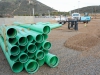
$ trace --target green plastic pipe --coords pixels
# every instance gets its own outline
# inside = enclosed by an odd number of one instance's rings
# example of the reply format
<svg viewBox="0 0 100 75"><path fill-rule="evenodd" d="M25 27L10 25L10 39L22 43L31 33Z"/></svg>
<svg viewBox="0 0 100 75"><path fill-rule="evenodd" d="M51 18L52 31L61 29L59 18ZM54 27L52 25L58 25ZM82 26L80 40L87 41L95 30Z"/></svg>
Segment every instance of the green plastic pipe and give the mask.
<svg viewBox="0 0 100 75"><path fill-rule="evenodd" d="M39 67L39 63L38 65L37 61L31 59L26 63L24 64L25 68L25 69L28 73L32 74L38 71Z"/></svg>
<svg viewBox="0 0 100 75"><path fill-rule="evenodd" d="M18 25L23 27L28 28L34 31L40 32L44 34L48 34L50 31L51 30L49 26L41 25L28 24L23 24L18 22L14 22L15 25Z"/></svg>
<svg viewBox="0 0 100 75"><path fill-rule="evenodd" d="M20 53L19 57L19 61L22 63L26 63L29 59L28 55L27 54L23 52L24 53Z"/></svg>
<svg viewBox="0 0 100 75"><path fill-rule="evenodd" d="M42 44L43 49L48 50L51 48L51 43L48 41L44 41Z"/></svg>
<svg viewBox="0 0 100 75"><path fill-rule="evenodd" d="M16 29L11 27L7 27L6 31L7 29L7 36L10 38L15 38L17 34L17 30Z"/></svg>
<svg viewBox="0 0 100 75"><path fill-rule="evenodd" d="M37 25L43 25L48 26L52 29L54 29L62 26L62 24L54 23L55 24L45 23L37 23Z"/></svg>
<svg viewBox="0 0 100 75"><path fill-rule="evenodd" d="M47 40L48 36L47 34L43 34L44 40Z"/></svg>
<svg viewBox="0 0 100 75"><path fill-rule="evenodd" d="M18 73L22 71L23 69L23 64L19 62L17 62L11 61L10 57L8 53L9 52L6 52L4 41L2 37L0 35L0 45L5 56L11 68L14 73Z"/></svg>
<svg viewBox="0 0 100 75"><path fill-rule="evenodd" d="M32 58L36 55L33 53L29 53L28 51L27 55L28 53L29 58Z"/></svg>
<svg viewBox="0 0 100 75"><path fill-rule="evenodd" d="M36 58L36 59L41 60L45 57L45 53L41 50L37 50L35 54Z"/></svg>
<svg viewBox="0 0 100 75"><path fill-rule="evenodd" d="M48 27L49 25L51 29L53 29L63 26L60 24L55 23L57 24L48 24Z"/></svg>
<svg viewBox="0 0 100 75"><path fill-rule="evenodd" d="M56 67L58 65L59 61L58 57L55 55L48 53L45 57L45 61L48 66L52 67Z"/></svg>
<svg viewBox="0 0 100 75"><path fill-rule="evenodd" d="M29 41L31 39L31 41L34 39L36 42L40 43L44 41L43 36L41 33L27 29L27 28L19 27L19 26L14 26L15 28L19 29L21 34L23 29L23 34L24 34L24 37L26 35L28 39L28 36L29 36ZM29 36L29 35L31 35ZM30 37L31 36L31 37Z"/></svg>
<svg viewBox="0 0 100 75"><path fill-rule="evenodd" d="M36 52L37 48L37 46L35 44L31 43L29 43L27 47L27 51L30 53L32 53Z"/></svg>
<svg viewBox="0 0 100 75"><path fill-rule="evenodd" d="M7 40L6 44L7 42L7 47L9 55L11 55L15 56L19 54L20 53L20 49L19 46L15 45L11 45Z"/></svg>
<svg viewBox="0 0 100 75"><path fill-rule="evenodd" d="M28 43L32 43L34 39L35 38L31 35L27 35Z"/></svg>
<svg viewBox="0 0 100 75"><path fill-rule="evenodd" d="M10 55L10 59L13 61L17 62L19 57L19 55L16 56Z"/></svg>
<svg viewBox="0 0 100 75"><path fill-rule="evenodd" d="M18 45L23 46L27 45L28 41L27 37L24 36L18 33L19 34L15 37L18 38Z"/></svg>
<svg viewBox="0 0 100 75"><path fill-rule="evenodd" d="M39 59L35 60L38 62L39 66L43 66L43 65L45 61L45 59L37 60Z"/></svg>
<svg viewBox="0 0 100 75"><path fill-rule="evenodd" d="M16 38L9 38L8 41L10 44L15 45L18 41L19 40L15 37Z"/></svg>
<svg viewBox="0 0 100 75"><path fill-rule="evenodd" d="M20 52L25 52L27 48L27 44L26 46L19 46L20 50Z"/></svg>

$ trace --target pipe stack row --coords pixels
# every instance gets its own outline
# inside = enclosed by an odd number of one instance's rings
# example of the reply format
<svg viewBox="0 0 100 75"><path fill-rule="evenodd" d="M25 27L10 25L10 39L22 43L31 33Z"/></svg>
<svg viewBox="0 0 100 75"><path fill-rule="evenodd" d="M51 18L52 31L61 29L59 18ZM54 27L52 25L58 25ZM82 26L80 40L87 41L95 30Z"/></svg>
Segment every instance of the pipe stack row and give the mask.
<svg viewBox="0 0 100 75"><path fill-rule="evenodd" d="M42 24L37 25L33 24L26 24L15 22L14 23L14 24L10 26L0 26L0 45L5 56L6 57L9 64L13 72L18 73L20 73L25 67L25 69L28 73L32 74L38 71L39 67L42 66L45 62L48 66L52 67L56 67L58 65L59 61L58 57L56 55L49 53L50 50L52 45L48 40L47 42L48 37L48 33L49 34L51 30L50 26L46 25L40 25Z"/></svg>

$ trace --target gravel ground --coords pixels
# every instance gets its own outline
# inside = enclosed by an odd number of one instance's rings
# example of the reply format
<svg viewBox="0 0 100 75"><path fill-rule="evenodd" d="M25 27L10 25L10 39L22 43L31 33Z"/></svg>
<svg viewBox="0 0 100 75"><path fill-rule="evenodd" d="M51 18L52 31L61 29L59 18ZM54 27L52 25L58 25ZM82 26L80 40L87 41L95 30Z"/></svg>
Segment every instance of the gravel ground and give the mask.
<svg viewBox="0 0 100 75"><path fill-rule="evenodd" d="M67 24L64 25L60 28L59 28L52 30L50 34L49 33L49 37L48 40L52 43L52 47L50 51L50 53L55 54L59 57L60 61L58 66L54 68L51 68L49 67L45 64L41 67L39 69L34 75L100 75L100 66L99 68L100 64L100 45L98 44L90 49L91 50L81 51L80 49L80 51L72 49L70 49L64 46L65 41L69 39L69 38L74 36L83 32L85 32L85 31L81 29L84 29L84 25L83 23L79 23L79 31L69 30L67 28ZM0 49L0 75L30 75L24 70L20 73L16 74L12 72L6 59L2 51ZM93 24L100 23L98 18L98 20L94 20L87 25Z"/></svg>

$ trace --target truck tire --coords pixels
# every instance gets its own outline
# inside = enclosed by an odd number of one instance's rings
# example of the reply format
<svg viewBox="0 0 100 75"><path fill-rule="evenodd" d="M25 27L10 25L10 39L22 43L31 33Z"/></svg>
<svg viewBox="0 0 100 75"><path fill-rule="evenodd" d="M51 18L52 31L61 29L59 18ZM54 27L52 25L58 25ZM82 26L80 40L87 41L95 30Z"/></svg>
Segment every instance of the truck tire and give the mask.
<svg viewBox="0 0 100 75"><path fill-rule="evenodd" d="M70 29L70 22L68 22L68 29Z"/></svg>

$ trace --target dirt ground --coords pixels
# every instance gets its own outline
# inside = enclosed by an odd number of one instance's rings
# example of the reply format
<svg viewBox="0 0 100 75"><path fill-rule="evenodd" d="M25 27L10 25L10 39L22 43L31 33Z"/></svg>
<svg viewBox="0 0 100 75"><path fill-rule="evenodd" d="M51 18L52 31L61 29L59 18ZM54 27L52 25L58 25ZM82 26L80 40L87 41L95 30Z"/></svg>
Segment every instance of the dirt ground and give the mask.
<svg viewBox="0 0 100 75"><path fill-rule="evenodd" d="M48 39L52 44L52 49L51 47L50 53L55 54L59 57L60 61L58 66L54 68L51 68L49 67L45 64L41 67L39 69L34 75L100 75L100 40L99 42L100 38L100 19L93 19L92 21L87 24L87 26L83 26L86 24L81 23L77 24L79 25L79 29L78 31L72 30L74 29L68 30L68 28L67 23L61 27L53 30L51 32ZM20 73L16 74L12 72L6 59L2 51L0 49L0 75L30 75L24 70Z"/></svg>

